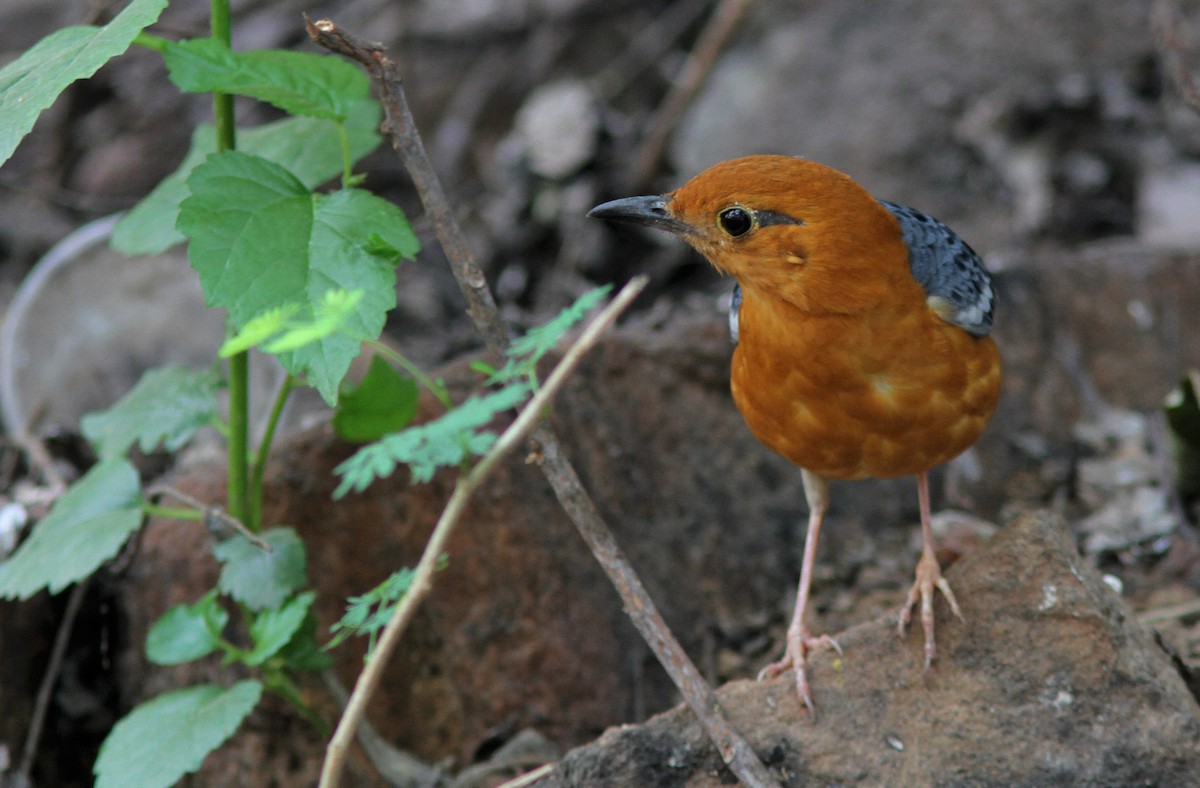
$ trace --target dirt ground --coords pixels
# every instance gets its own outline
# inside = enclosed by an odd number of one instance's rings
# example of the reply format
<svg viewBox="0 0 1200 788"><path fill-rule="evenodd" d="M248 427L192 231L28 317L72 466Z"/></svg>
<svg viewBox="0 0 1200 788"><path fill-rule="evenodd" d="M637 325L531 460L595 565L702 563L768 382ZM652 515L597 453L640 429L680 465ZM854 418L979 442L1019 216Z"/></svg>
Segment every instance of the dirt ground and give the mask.
<svg viewBox="0 0 1200 788"><path fill-rule="evenodd" d="M1200 544L1194 488L1181 490L1162 401L1200 359L1200 1L1050 0L874 3L869 0L753 3L709 61L702 46L737 2L568 0L338 0L322 3L235 1L235 45L306 49L302 10L386 43L403 63L415 117L507 318L516 328L541 323L591 286L651 274L648 291L554 411L581 473L683 644L713 683L749 678L779 653L795 586L805 509L797 472L747 435L726 390L730 347L723 323L730 285L680 244L584 219L589 207L613 197L666 191L715 161L760 151L803 155L846 171L880 197L913 205L950 223L989 263L1000 291L995 333L1007 366L1002 404L981 443L934 478L944 561L970 555L1021 516L1037 510L1061 518L1078 553L1156 639L1193 695L1200 690ZM641 722L679 702L535 472L515 468L484 495L479 513L392 675L392 696L371 713L387 741L478 786L586 743L612 725ZM130 207L178 163L208 103L173 91L153 53L136 50L65 93L0 171L0 304L7 304L37 259L80 225ZM34 775L37 785L87 785L95 749L115 719L146 694L187 680L143 665L138 638L168 604L188 598L213 568L190 566L205 537L152 529L134 567L91 583L52 704ZM279 451L269 507L325 545L322 619L335 620L340 598L366 590L388 568L411 563L450 486L447 478L419 490L400 480L373 493L356 514L326 512L329 469L347 452L322 429L297 426ZM895 611L910 580L919 533L911 479L837 485L814 592L814 631L838 633ZM424 243L418 262L402 269L389 334L414 360L468 386L464 359L480 347L428 223L394 153L383 146L359 165L373 191L405 207ZM37 688L67 595L0 605L0 782L20 757ZM257 713L237 754L209 761L192 784L305 784L322 745L281 707ZM110 18L119 3L7 0L0 9L0 63L63 26ZM202 35L207 3L175 2L156 31L165 36ZM73 423L36 425L66 468L85 463ZM197 493L220 498L220 473L202 461L171 470ZM110 366L132 381L152 359L115 350ZM15 494L23 465L8 443L1 458L7 497ZM671 87L702 65L695 97L673 111ZM239 121L250 126L275 116L251 102L238 103ZM354 678L356 653L338 663L343 683ZM363 765L363 784L383 783ZM971 776L942 771L940 783Z"/></svg>

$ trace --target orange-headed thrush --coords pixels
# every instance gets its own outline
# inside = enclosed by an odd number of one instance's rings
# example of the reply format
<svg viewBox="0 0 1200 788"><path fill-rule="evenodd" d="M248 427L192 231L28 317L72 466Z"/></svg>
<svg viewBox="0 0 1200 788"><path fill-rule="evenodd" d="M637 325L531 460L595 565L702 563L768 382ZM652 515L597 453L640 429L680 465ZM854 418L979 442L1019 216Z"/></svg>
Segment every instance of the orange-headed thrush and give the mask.
<svg viewBox="0 0 1200 788"><path fill-rule="evenodd" d="M846 174L802 158L756 155L716 164L670 194L619 199L594 207L589 216L645 225L675 233L736 282L730 322L736 344L731 363L731 395L757 440L799 466L810 510L798 593L784 657L759 674L770 678L792 668L801 701L814 711L805 666L808 653L818 646L839 647L829 636L813 638L807 625L806 611L819 532L829 501L827 480L916 475L924 545L913 584L898 618L901 635L918 603L924 631L926 670L936 657L933 602L938 588L960 620L963 616L936 560L930 518L928 471L965 451L979 436L997 404L1001 377L1000 356L990 335L996 293L979 256L943 223L914 209L876 199Z"/></svg>

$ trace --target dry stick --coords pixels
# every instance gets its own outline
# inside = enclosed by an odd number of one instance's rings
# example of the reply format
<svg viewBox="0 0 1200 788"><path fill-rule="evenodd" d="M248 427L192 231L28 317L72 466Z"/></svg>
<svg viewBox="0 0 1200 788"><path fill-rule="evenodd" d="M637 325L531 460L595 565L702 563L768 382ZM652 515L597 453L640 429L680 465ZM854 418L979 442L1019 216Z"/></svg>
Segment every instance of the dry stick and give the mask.
<svg viewBox="0 0 1200 788"><path fill-rule="evenodd" d="M648 185L660 163L667 140L682 114L710 73L717 59L741 21L753 0L723 0L701 35L695 48L667 97L650 122L650 129L636 157L632 178L633 188L640 189Z"/></svg>
<svg viewBox="0 0 1200 788"><path fill-rule="evenodd" d="M583 357L646 285L646 277L637 277L629 282L618 295L588 326L571 347L537 393L523 408L515 420L504 432L491 449L469 473L459 479L416 567L410 587L390 618L369 661L360 676L329 746L320 781L322 788L337 786L348 747L365 712L366 705L381 679L383 670L401 635L432 586L432 576L448 539L474 492L503 458L524 440L540 419L545 409Z"/></svg>
<svg viewBox="0 0 1200 788"><path fill-rule="evenodd" d="M584 489L552 428L543 422L533 434L544 454L543 470L562 505L610 578L633 622L673 680L730 769L747 786L777 785L750 746L721 714L716 696L669 630ZM305 16L308 33L313 42L360 63L377 86L385 111L389 135L417 189L468 304L468 312L491 353L499 360L508 344L507 331L481 270L452 211L426 153L408 107L398 65L382 46L341 30L330 20L313 21Z"/></svg>
<svg viewBox="0 0 1200 788"><path fill-rule="evenodd" d="M71 592L53 645L51 654L44 677L36 698L34 710L24 746L21 761L12 784L22 786L31 785L30 779L53 690L58 680L71 634L90 580L90 576L77 583Z"/></svg>
<svg viewBox="0 0 1200 788"><path fill-rule="evenodd" d="M168 484L158 483L146 488L145 493L147 498L167 496L177 499L191 508L203 513L205 525L211 528L215 524L219 523L235 531L253 544L266 552L272 552L273 548L265 539L249 530L244 524L218 506L207 505L198 499Z"/></svg>
<svg viewBox="0 0 1200 788"><path fill-rule="evenodd" d="M1200 613L1200 599L1171 606L1149 609L1137 614L1137 619L1144 624L1150 625L1192 616Z"/></svg>
<svg viewBox="0 0 1200 788"><path fill-rule="evenodd" d="M388 784L404 786L433 786L442 782L443 774L441 769L425 762L406 752L393 747L364 717L360 722L357 734L358 743L375 769ZM327 690L333 697L341 712L345 711L350 695L341 684L333 668L328 668L321 672L321 678Z"/></svg>

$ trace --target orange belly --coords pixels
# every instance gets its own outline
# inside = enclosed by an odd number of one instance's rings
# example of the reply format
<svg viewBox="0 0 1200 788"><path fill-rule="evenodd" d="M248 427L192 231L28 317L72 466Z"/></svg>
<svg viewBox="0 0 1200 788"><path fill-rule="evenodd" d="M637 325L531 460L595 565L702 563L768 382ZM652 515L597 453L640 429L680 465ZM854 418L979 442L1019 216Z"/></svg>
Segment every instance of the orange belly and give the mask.
<svg viewBox="0 0 1200 788"><path fill-rule="evenodd" d="M733 358L731 384L734 399L752 433L765 445L808 471L829 478L895 477L924 471L952 459L976 441L997 405L1001 375L999 352L991 337L975 337L926 309L864 315L813 315L773 298L747 293L740 312L740 339Z"/></svg>

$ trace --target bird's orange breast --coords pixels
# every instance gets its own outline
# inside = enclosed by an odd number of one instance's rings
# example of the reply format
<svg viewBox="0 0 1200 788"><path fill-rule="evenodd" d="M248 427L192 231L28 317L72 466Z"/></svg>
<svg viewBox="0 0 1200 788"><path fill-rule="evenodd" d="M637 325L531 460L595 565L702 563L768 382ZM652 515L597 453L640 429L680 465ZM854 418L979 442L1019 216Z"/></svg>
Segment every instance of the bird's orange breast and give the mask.
<svg viewBox="0 0 1200 788"><path fill-rule="evenodd" d="M999 352L991 337L976 337L938 317L930 308L899 298L895 307L855 315L813 314L754 288L746 288L740 312L740 339L733 358L731 381L733 397L749 428L763 444L805 469L828 478L892 477L925 471L958 455L978 438L997 404L1001 377Z"/></svg>

